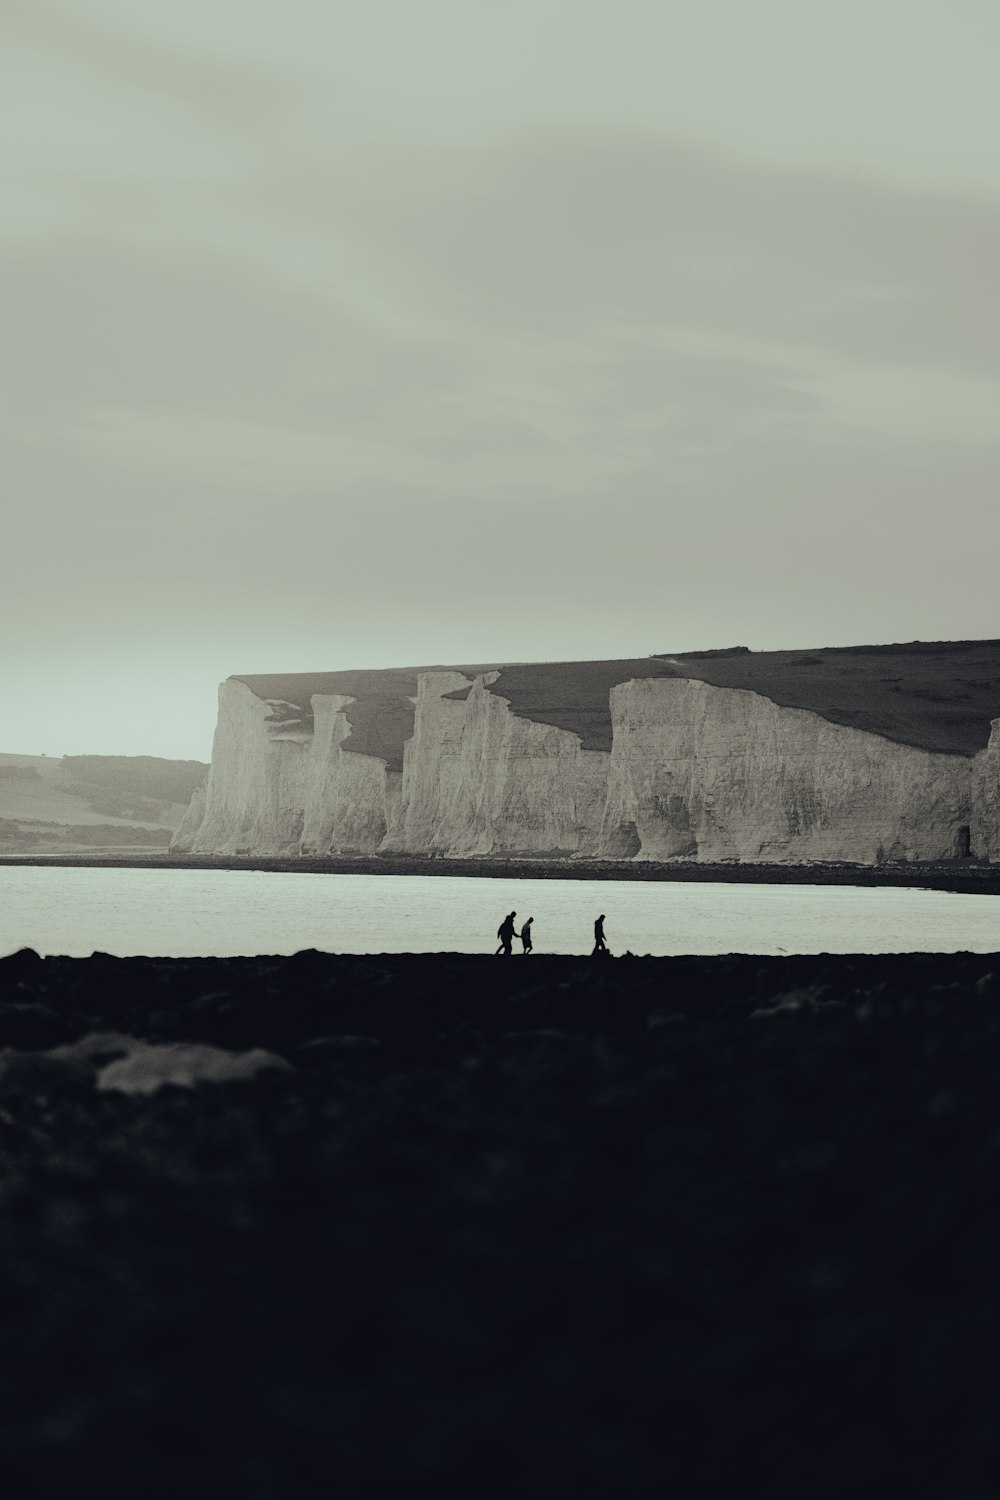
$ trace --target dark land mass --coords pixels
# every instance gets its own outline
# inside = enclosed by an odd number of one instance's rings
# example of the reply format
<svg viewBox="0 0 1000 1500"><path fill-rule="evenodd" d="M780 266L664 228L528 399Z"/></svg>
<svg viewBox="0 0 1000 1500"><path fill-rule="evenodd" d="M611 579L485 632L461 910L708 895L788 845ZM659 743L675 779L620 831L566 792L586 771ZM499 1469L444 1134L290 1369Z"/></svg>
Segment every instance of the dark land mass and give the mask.
<svg viewBox="0 0 1000 1500"><path fill-rule="evenodd" d="M120 851L104 855L87 853L48 855L11 853L0 855L0 867L13 865L184 869L251 870L279 873L382 875L412 875L517 880L642 881L671 882L888 886L943 890L972 894L1000 895L1000 865L967 859L944 862L861 866L854 864L767 865L620 861L521 859L450 859L436 856L274 857L214 855L164 855Z"/></svg>
<svg viewBox="0 0 1000 1500"><path fill-rule="evenodd" d="M0 1468L10 1495L64 1495L92 1486L107 1498L199 1494L271 1497L661 1495L994 1496L1000 1457L996 1352L1000 1334L1000 956L948 955L497 960L440 955L362 958L305 953L289 958L180 961L9 957L0 968L0 1210L2 1328ZM50 1051L95 1031L275 1052L291 1066L244 1081L136 1095L102 1091Z"/></svg>
<svg viewBox="0 0 1000 1500"><path fill-rule="evenodd" d="M188 803L194 791L206 781L209 764L192 760L182 761L146 756L74 755L61 757L61 773L71 781L83 784L86 788L103 787L120 796L175 802Z"/></svg>
<svg viewBox="0 0 1000 1500"><path fill-rule="evenodd" d="M457 666L450 669L472 675L495 669L501 674L488 690L508 700L514 715L579 734L584 749L610 750L612 737L609 694L614 685L635 678L689 677L722 687L751 690L783 706L809 710L835 723L872 732L897 742L944 753L971 755L987 745L991 720L1000 716L1000 641L913 643L763 652L736 647L724 651L665 654L613 661ZM384 758L392 769L402 769L403 742L412 735L418 672L443 668L417 668L238 676L259 697L283 701L288 730L312 727L311 694L343 693L356 698L346 711L352 730L345 747ZM448 695L460 699L467 689Z"/></svg>

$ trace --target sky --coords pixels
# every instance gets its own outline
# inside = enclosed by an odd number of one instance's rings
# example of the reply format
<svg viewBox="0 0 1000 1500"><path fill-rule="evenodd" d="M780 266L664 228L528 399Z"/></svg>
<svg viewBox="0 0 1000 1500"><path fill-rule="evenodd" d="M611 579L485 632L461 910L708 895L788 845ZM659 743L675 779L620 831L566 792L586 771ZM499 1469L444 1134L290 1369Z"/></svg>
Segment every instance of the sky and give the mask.
<svg viewBox="0 0 1000 1500"><path fill-rule="evenodd" d="M1000 531L1000 152L1000 7L992 0L646 0L213 0L0 0L0 439L3 479L0 503L0 751L210 757L218 684L226 675L457 662L617 657L745 644L756 649L999 636L995 568Z"/></svg>

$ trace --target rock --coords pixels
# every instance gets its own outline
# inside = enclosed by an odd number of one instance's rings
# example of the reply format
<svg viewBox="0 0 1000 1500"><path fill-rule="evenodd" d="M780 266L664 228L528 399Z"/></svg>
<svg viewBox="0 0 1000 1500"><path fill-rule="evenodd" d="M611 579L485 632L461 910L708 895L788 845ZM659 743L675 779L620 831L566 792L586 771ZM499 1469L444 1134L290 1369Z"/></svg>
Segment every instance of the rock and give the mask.
<svg viewBox="0 0 1000 1500"><path fill-rule="evenodd" d="M188 1043L152 1044L122 1033L99 1032L45 1051L16 1051L8 1048L0 1052L0 1094L31 1094L42 1098L67 1083L92 1083L100 1091L116 1091L131 1094L149 1094L166 1085L190 1087L203 1083L221 1083L251 1079L263 1069L293 1071L285 1059L259 1048L238 1054L208 1045Z"/></svg>
<svg viewBox="0 0 1000 1500"><path fill-rule="evenodd" d="M16 984L27 982L36 983L42 980L45 970L45 961L33 949L25 948L0 958L0 988L4 991Z"/></svg>
<svg viewBox="0 0 1000 1500"><path fill-rule="evenodd" d="M201 1083L225 1083L252 1079L260 1071L270 1069L291 1072L291 1066L285 1059L259 1048L238 1054L203 1044L176 1043L159 1045L134 1041L127 1055L105 1064L97 1075L96 1085L99 1091L116 1091L128 1094L149 1094L167 1085L189 1088Z"/></svg>
<svg viewBox="0 0 1000 1500"><path fill-rule="evenodd" d="M510 1046L545 1046L552 1045L559 1046L581 1038L556 1027L519 1030L506 1033L501 1038L502 1044Z"/></svg>
<svg viewBox="0 0 1000 1500"><path fill-rule="evenodd" d="M345 1034L311 1039L300 1044L297 1050L311 1055L350 1056L366 1055L380 1048L381 1042L376 1038L365 1035L351 1035Z"/></svg>
<svg viewBox="0 0 1000 1500"><path fill-rule="evenodd" d="M681 1025L687 1024L688 1018L683 1012L658 1009L649 1013L646 1020L646 1027L649 1032L654 1032Z"/></svg>
<svg viewBox="0 0 1000 1500"><path fill-rule="evenodd" d="M824 999L829 986L813 986L793 989L774 997L765 1005L757 1008L750 1012L750 1019L771 1017L784 1013L819 1011L830 1008L839 1002Z"/></svg>
<svg viewBox="0 0 1000 1500"><path fill-rule="evenodd" d="M38 1049L55 1044L67 1031L66 1020L47 1007L38 1003L20 1003L0 1004L0 1044L6 1047Z"/></svg>

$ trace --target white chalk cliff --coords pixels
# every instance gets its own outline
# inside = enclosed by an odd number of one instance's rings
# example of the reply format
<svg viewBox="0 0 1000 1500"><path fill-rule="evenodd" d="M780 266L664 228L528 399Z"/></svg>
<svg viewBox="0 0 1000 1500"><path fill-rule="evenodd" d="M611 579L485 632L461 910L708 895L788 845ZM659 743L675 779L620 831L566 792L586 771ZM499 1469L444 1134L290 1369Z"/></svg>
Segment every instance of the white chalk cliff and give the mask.
<svg viewBox="0 0 1000 1500"><path fill-rule="evenodd" d="M683 677L632 678L610 689L611 750L585 749L579 734L511 712L498 671L471 676L455 670L429 670L418 675L412 736L404 742L401 773L379 756L350 749L349 694L311 694L311 715L281 701L260 699L242 680L230 679L220 688L219 716L207 786L194 800L172 846L175 852L270 855L407 853L433 855L769 862L941 860L967 853L1000 861L1000 719L994 722L989 747L976 755L935 752L835 723L807 709L783 707L759 693Z"/></svg>
<svg viewBox="0 0 1000 1500"><path fill-rule="evenodd" d="M400 817L382 846L385 851L460 855L517 854L564 856L595 852L606 790L609 755L582 749L579 735L512 715L504 698L485 690L500 674L492 672L471 680L456 672L420 673L413 736L405 745ZM463 701L443 696L462 688L470 690Z"/></svg>
<svg viewBox="0 0 1000 1500"><path fill-rule="evenodd" d="M987 749L975 759L974 798L976 819L972 835L973 853L992 862L1000 862L1000 718L991 721L991 733Z"/></svg>
<svg viewBox="0 0 1000 1500"><path fill-rule="evenodd" d="M171 846L174 851L238 854L295 855L302 853L374 853L398 818L400 776L375 757L342 749L351 729L344 712L351 699L345 695L312 695L312 724L275 711L289 706L257 697L243 681L230 678L220 686L218 718L207 786L196 796Z"/></svg>
<svg viewBox="0 0 1000 1500"><path fill-rule="evenodd" d="M961 829L972 823L972 761L967 757L937 754L836 724L803 709L780 707L757 693L712 686L694 679L625 682L611 690L614 742L600 846L604 852L656 860L675 858L743 862L929 860L945 859L957 854Z"/></svg>

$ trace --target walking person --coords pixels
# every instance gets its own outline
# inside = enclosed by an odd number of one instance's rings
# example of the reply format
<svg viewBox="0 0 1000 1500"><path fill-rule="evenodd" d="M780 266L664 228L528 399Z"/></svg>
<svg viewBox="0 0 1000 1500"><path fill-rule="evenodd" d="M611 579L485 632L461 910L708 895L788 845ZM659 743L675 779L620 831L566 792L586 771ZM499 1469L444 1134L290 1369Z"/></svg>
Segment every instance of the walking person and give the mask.
<svg viewBox="0 0 1000 1500"><path fill-rule="evenodd" d="M515 935L514 919L517 913L512 911L503 921L497 931L497 935L500 942L494 956L498 956L502 951L505 956L512 956L512 945Z"/></svg>
<svg viewBox="0 0 1000 1500"><path fill-rule="evenodd" d="M611 954L605 939L603 924L605 919L605 914L601 914L595 921L594 926L594 932L595 944L592 956L596 956L600 953Z"/></svg>
<svg viewBox="0 0 1000 1500"><path fill-rule="evenodd" d="M529 917L521 929L520 936L522 942L523 952L526 955L530 953L533 947L531 929L533 921L533 917Z"/></svg>

